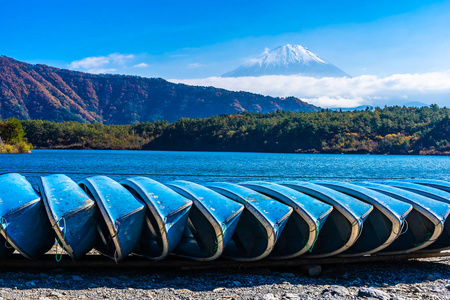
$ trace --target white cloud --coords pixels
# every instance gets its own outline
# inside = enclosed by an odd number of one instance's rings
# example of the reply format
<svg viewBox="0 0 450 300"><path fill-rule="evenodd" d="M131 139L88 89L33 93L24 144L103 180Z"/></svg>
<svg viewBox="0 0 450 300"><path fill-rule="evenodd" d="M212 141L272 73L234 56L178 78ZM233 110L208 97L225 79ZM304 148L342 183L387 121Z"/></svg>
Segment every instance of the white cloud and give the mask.
<svg viewBox="0 0 450 300"><path fill-rule="evenodd" d="M117 69L113 68L95 68L86 70L88 73L101 74L106 74L110 73L117 72Z"/></svg>
<svg viewBox="0 0 450 300"><path fill-rule="evenodd" d="M191 68L197 68L204 67L205 65L198 63L192 63L188 64L188 67Z"/></svg>
<svg viewBox="0 0 450 300"><path fill-rule="evenodd" d="M140 63L133 66L135 68L145 68L149 66L148 64L144 63Z"/></svg>
<svg viewBox="0 0 450 300"><path fill-rule="evenodd" d="M74 61L69 64L69 68L74 69L85 71L92 73L104 73L117 71L117 67L127 67L127 64L135 58L135 55L131 54L127 55L117 53L113 53L106 56L87 57L80 60Z"/></svg>
<svg viewBox="0 0 450 300"><path fill-rule="evenodd" d="M247 91L266 95L282 97L294 96L321 107L353 107L361 105L373 105L400 104L412 101L418 101L426 103L435 103L450 106L450 71L416 74L396 74L386 77L380 77L372 75L366 75L350 78L318 78L295 76L271 76L230 78L214 77L199 79L175 79L170 81L192 85L213 86L235 91Z"/></svg>

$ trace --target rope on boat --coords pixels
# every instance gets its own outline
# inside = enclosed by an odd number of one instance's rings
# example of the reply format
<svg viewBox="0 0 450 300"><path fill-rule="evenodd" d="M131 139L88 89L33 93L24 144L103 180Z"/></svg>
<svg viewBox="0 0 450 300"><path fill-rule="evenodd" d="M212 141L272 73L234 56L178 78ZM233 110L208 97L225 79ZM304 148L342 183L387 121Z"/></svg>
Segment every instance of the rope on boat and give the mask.
<svg viewBox="0 0 450 300"><path fill-rule="evenodd" d="M319 228L320 224L319 220L316 220L316 228L309 232L316 231L316 235L314 240L311 246L308 250L308 252L312 252L315 245L318 239L319 235Z"/></svg>
<svg viewBox="0 0 450 300"><path fill-rule="evenodd" d="M6 238L8 235L7 234L7 221L5 217L3 215L1 218L1 225L4 230ZM4 245L7 249L12 249L13 247L8 243L7 239L6 239Z"/></svg>
<svg viewBox="0 0 450 300"><path fill-rule="evenodd" d="M227 227L225 227L225 223L223 221L221 228L222 229L220 234L216 237L215 243L216 244L211 247L210 254L214 255L216 252L218 248L218 246L224 239L225 232L227 231ZM219 242L219 238L221 235L221 239Z"/></svg>
<svg viewBox="0 0 450 300"><path fill-rule="evenodd" d="M53 230L56 225L60 226L59 225L60 221L62 220L64 225L63 226L63 231L62 229L63 235L62 243L56 236L55 240L56 250L55 256L55 260L58 262L60 262L63 256L65 248L65 237L67 228L66 227L66 221L63 215L52 227ZM61 242L62 244L62 249L61 253L58 253L58 246Z"/></svg>

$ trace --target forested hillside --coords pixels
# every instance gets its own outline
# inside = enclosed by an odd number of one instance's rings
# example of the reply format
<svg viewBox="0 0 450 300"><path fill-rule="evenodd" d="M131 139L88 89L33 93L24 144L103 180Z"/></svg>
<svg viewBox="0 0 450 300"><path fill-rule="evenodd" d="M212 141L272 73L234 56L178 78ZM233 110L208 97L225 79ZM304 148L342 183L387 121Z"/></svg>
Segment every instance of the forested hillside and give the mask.
<svg viewBox="0 0 450 300"><path fill-rule="evenodd" d="M29 141L38 148L132 149L167 150L236 151L306 153L371 153L410 154L450 154L450 110L433 105L429 107L416 108L410 107L396 107L377 108L373 110L349 112L327 111L308 113L300 113L279 111L274 113L244 113L232 115L224 115L201 119L182 118L172 123L165 121L139 123L132 125L109 126L100 124L86 124L74 122L59 123L35 120L22 122Z"/></svg>
<svg viewBox="0 0 450 300"><path fill-rule="evenodd" d="M0 56L0 118L6 119L12 117L24 120L37 119L61 122L66 121L74 121L90 123L117 124L132 124L138 122L165 120L172 122L182 117L201 118L224 114L233 114L245 111L252 112L274 112L278 110L303 111L317 111L318 108L293 97L283 98L270 97L246 92L236 92L210 87L199 87L172 83L160 78L146 78L135 76L113 75L106 74L96 75L55 68L44 65L34 65L18 61L11 58Z"/></svg>

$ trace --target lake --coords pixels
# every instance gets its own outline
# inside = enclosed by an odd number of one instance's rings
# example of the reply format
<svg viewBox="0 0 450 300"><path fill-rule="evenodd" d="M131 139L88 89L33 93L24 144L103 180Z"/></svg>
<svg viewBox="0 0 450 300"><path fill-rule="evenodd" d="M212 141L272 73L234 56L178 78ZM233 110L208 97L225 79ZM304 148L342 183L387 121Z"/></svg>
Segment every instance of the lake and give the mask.
<svg viewBox="0 0 450 300"><path fill-rule="evenodd" d="M138 175L143 175L164 183L176 179L188 180L199 183L218 181L238 182L248 180L264 180L272 182L297 179L304 180L331 179L349 181L357 181L375 179L427 178L432 179L450 180L450 157L438 156L359 155L249 153L211 152L132 151L92 150L33 150L31 154L0 154L0 173L16 172L26 176L29 181L35 184L38 176L61 173L66 174L74 180L78 181L86 177L100 174L105 175L117 180Z"/></svg>

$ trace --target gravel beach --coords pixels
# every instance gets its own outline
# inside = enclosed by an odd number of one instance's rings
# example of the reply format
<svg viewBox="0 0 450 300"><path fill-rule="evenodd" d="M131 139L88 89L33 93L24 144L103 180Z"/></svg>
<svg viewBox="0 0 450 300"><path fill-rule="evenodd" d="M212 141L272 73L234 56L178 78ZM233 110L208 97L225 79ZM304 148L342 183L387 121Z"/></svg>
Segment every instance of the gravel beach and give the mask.
<svg viewBox="0 0 450 300"><path fill-rule="evenodd" d="M244 270L210 271L158 271L149 269L148 271L88 269L81 271L67 271L63 269L25 270L0 270L0 299L177 299L262 299L266 300L287 299L450 299L450 257L401 260L384 262L342 265L322 265L322 273L316 277L306 276L296 268L273 269L264 268Z"/></svg>

